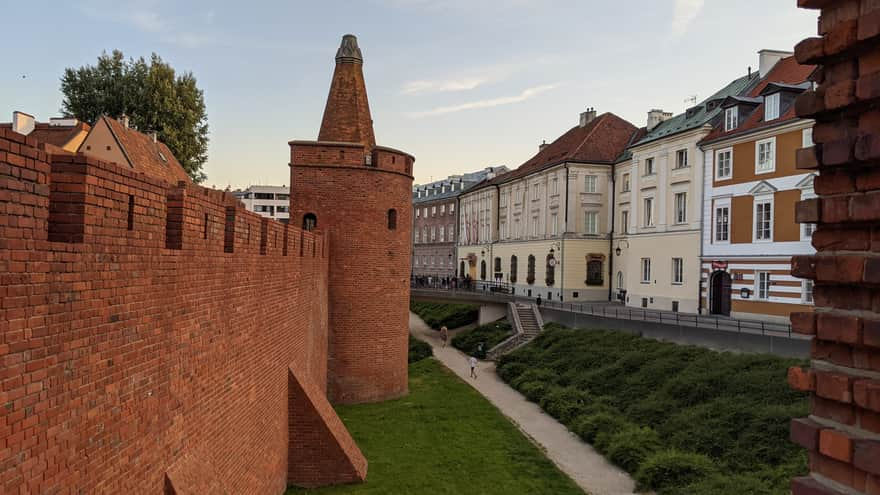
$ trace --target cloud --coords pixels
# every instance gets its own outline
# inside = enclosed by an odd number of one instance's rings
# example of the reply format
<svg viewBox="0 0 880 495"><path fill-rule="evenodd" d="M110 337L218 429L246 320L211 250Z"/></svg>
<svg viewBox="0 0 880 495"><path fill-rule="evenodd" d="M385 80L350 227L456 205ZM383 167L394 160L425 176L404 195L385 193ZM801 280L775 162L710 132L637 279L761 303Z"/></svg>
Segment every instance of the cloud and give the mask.
<svg viewBox="0 0 880 495"><path fill-rule="evenodd" d="M560 63L561 59L552 55L541 55L524 60L488 65L482 65L477 68L473 67L461 70L458 74L452 77L436 79L421 79L407 82L403 85L402 93L410 96L428 94L467 91L489 84L497 83L508 79L517 73L528 70L534 70L540 67Z"/></svg>
<svg viewBox="0 0 880 495"><path fill-rule="evenodd" d="M684 35L693 21L698 17L704 6L704 0L674 0L674 10L671 28L673 36L680 36Z"/></svg>
<svg viewBox="0 0 880 495"><path fill-rule="evenodd" d="M161 15L149 5L141 5L136 8L133 1L126 6L124 1L112 8L103 0L95 0L81 6L83 12L88 16L94 19L127 24L142 32L157 36L161 42L187 48L195 48L214 43L218 39L210 35L179 29L179 24L192 25L192 22L180 23ZM213 24L214 14L212 9L203 19L206 24Z"/></svg>
<svg viewBox="0 0 880 495"><path fill-rule="evenodd" d="M517 95L480 100L456 105L439 107L433 109L428 111L411 114L415 117L423 117L440 115L478 109L488 108L519 103L523 102L541 94L558 88L561 84L557 83L528 88Z"/></svg>
<svg viewBox="0 0 880 495"><path fill-rule="evenodd" d="M471 90L490 81L490 77L474 77L472 78L443 80L435 81L422 80L407 82L404 86L402 93L412 95L426 93L450 92Z"/></svg>

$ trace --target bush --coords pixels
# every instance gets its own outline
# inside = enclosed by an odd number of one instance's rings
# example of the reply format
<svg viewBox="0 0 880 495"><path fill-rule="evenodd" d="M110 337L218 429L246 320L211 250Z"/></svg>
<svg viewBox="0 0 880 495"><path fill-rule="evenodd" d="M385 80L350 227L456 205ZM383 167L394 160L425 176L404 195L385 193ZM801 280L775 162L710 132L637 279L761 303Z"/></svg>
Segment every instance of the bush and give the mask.
<svg viewBox="0 0 880 495"><path fill-rule="evenodd" d="M497 374L506 382L511 382L530 368L524 363L510 361L506 361L506 363L502 357L502 361L498 365L496 369Z"/></svg>
<svg viewBox="0 0 880 495"><path fill-rule="evenodd" d="M410 335L409 340L408 362L412 363L431 357L433 353L431 346L425 342L417 339Z"/></svg>
<svg viewBox="0 0 880 495"><path fill-rule="evenodd" d="M467 354L481 359L485 358L487 352L493 347L513 334L512 326L506 322L497 322L463 331L454 337L451 341L452 346Z"/></svg>
<svg viewBox="0 0 880 495"><path fill-rule="evenodd" d="M522 383L519 391L528 399L533 402L539 402L544 395L548 392L550 385L542 381L530 381Z"/></svg>
<svg viewBox="0 0 880 495"><path fill-rule="evenodd" d="M566 387L552 386L542 398L539 404L543 410L560 421L565 424L569 424L574 418L583 413L589 400L588 394L571 387Z"/></svg>
<svg viewBox="0 0 880 495"><path fill-rule="evenodd" d="M660 439L656 431L648 427L639 427L631 426L623 429L611 438L606 452L608 459L625 470L632 473L637 472L639 468L647 457L657 452L661 449Z"/></svg>
<svg viewBox="0 0 880 495"><path fill-rule="evenodd" d="M479 317L479 306L474 305L430 302L412 301L410 306L410 310L415 313L428 325L432 328L439 329L445 325L449 330L464 326L477 321Z"/></svg>
<svg viewBox="0 0 880 495"><path fill-rule="evenodd" d="M648 489L663 492L671 488L683 487L701 480L706 477L715 473L715 466L709 458L703 455L672 450L666 450L654 454L645 459L636 475L636 479L641 489Z"/></svg>
<svg viewBox="0 0 880 495"><path fill-rule="evenodd" d="M740 495L744 494L753 495L775 495L782 492L778 492L767 486L763 480L745 475L724 475L716 474L681 488L670 489L664 492L665 495Z"/></svg>
<svg viewBox="0 0 880 495"><path fill-rule="evenodd" d="M610 412L600 412L598 413L579 417L574 423L573 427L575 433L579 435L583 440L594 445L597 449L602 450L599 445L595 445L600 436L609 438L630 425L621 415Z"/></svg>

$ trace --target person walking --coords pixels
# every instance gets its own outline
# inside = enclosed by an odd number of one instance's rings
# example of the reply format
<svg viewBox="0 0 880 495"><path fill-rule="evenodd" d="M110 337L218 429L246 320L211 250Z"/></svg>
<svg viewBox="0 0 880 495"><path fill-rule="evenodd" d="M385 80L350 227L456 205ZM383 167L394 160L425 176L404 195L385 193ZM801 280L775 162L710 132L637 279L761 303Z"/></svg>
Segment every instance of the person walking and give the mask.
<svg viewBox="0 0 880 495"><path fill-rule="evenodd" d="M541 296L539 295L538 295L536 300L536 304L539 308L541 306L542 300Z"/></svg>
<svg viewBox="0 0 880 495"><path fill-rule="evenodd" d="M472 356L469 358L470 370L470 377L474 379L478 378L477 377L476 372L477 361L476 357Z"/></svg>
<svg viewBox="0 0 880 495"><path fill-rule="evenodd" d="M440 336L442 343L442 347L446 347L447 342L448 338L448 330L446 326L442 326L440 330Z"/></svg>

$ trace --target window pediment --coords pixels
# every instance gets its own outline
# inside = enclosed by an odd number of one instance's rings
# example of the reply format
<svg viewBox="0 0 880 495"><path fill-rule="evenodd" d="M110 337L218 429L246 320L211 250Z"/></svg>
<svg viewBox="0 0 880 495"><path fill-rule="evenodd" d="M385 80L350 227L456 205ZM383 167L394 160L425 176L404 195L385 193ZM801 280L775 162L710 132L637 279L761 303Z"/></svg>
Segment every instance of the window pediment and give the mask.
<svg viewBox="0 0 880 495"><path fill-rule="evenodd" d="M766 181L761 181L749 191L749 194L753 196L765 195L772 194L778 191L778 189Z"/></svg>

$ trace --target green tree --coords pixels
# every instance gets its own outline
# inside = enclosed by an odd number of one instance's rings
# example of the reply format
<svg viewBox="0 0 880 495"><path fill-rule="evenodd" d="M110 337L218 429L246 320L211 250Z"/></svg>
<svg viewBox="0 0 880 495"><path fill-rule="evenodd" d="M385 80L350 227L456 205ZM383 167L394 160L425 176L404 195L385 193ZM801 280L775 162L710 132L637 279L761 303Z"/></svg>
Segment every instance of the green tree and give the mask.
<svg viewBox="0 0 880 495"><path fill-rule="evenodd" d="M98 58L97 64L65 69L60 83L64 98L61 111L66 115L93 124L103 115L118 119L124 114L129 116L131 124L138 129L156 131L160 140L167 145L190 176L196 182L203 182L206 177L202 169L207 157L208 131L207 116L203 93L192 73L176 74L174 69L154 53L148 62L143 58L126 60L122 52L115 49L111 54L103 53Z"/></svg>

